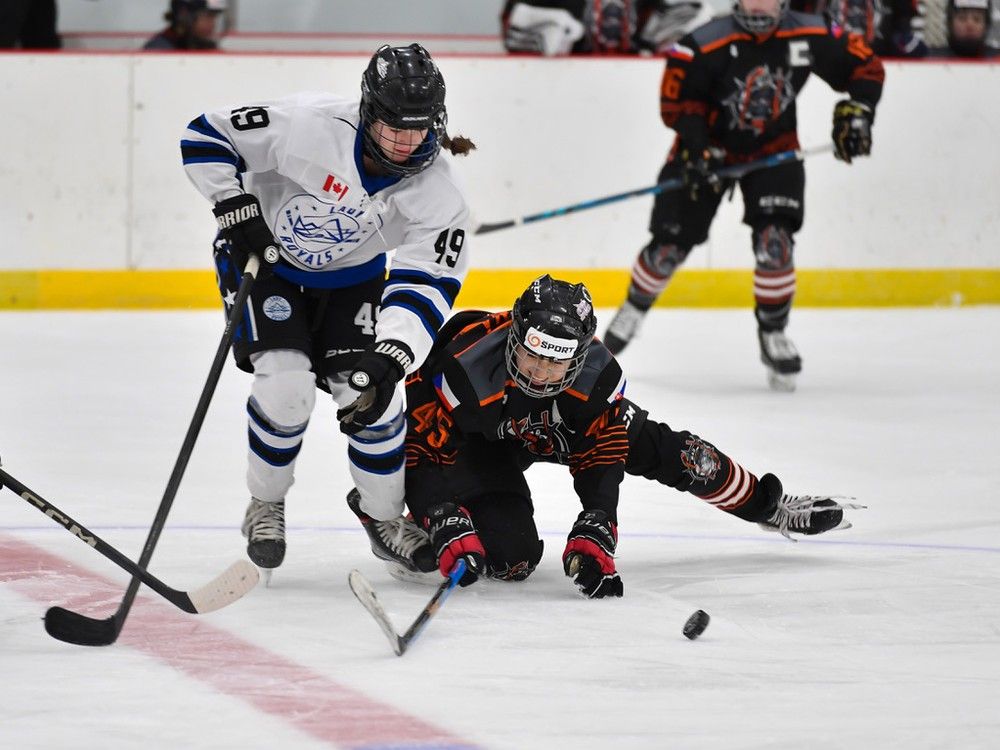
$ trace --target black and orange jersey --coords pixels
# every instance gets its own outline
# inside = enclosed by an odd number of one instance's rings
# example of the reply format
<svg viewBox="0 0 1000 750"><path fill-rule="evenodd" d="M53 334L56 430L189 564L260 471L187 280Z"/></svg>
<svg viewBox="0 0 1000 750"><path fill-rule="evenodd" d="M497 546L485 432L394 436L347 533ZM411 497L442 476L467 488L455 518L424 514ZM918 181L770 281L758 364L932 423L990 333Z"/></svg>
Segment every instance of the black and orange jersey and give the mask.
<svg viewBox="0 0 1000 750"><path fill-rule="evenodd" d="M740 27L732 15L717 18L686 35L669 51L661 87L661 115L664 123L677 132L681 142L699 151L709 144L725 148L729 162L752 160L771 153L798 148L796 98L813 72L837 91L844 91L853 99L875 107L881 95L884 76L883 66L862 37L828 24L821 16L788 11L775 31L765 37L757 37Z"/></svg>
<svg viewBox="0 0 1000 750"><path fill-rule="evenodd" d="M408 470L429 464L447 469L470 436L503 443L514 452L522 469L539 460L567 465L584 508L602 508L614 516L628 451L625 415L620 407L626 385L619 363L596 338L589 348L583 368L571 386L554 397L531 398L519 389L506 370L506 345L511 322L510 312L492 313L469 311L454 316L441 330L434 350L421 368L406 380L408 430L406 446Z"/></svg>

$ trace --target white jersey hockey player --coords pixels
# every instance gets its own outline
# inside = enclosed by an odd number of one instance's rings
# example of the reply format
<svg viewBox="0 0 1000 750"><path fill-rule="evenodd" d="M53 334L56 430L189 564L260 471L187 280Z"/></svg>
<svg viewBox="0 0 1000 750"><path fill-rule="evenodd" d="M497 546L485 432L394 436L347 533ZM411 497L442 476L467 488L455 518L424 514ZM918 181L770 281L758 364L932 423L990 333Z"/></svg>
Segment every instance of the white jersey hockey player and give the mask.
<svg viewBox="0 0 1000 750"><path fill-rule="evenodd" d="M444 80L426 49L414 43L407 47L380 47L363 73L361 102L323 94L305 94L202 115L190 123L181 143L184 166L191 181L213 203L220 231L214 246L220 292L229 309L250 253L262 262L233 347L239 367L255 374L249 400L249 466L247 479L251 500L243 525L251 560L265 569L279 566L285 554L284 499L293 481L294 464L315 402L316 385L330 393L340 408L336 414L348 439L349 466L355 485L347 500L364 525L376 555L411 569L435 565L423 532L402 518L405 422L401 379L423 362L460 289L468 266L469 209L448 161L437 157L442 146L461 154L475 147L468 139L448 137ZM388 252L395 252L386 275Z"/></svg>

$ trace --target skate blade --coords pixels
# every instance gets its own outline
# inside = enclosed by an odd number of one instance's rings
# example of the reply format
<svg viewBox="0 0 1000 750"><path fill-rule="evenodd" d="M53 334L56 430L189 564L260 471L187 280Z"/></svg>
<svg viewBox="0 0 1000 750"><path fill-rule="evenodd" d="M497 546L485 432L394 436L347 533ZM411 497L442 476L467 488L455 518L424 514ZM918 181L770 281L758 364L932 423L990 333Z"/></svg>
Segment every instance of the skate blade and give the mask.
<svg viewBox="0 0 1000 750"><path fill-rule="evenodd" d="M768 384L771 390L778 392L794 392L796 388L796 374L784 374L768 369Z"/></svg>
<svg viewBox="0 0 1000 750"><path fill-rule="evenodd" d="M428 572L412 571L401 564L395 562L385 561L386 568L391 576L396 579L405 582L416 583L424 585L435 586L440 584L442 580L441 574L437 571Z"/></svg>
<svg viewBox="0 0 1000 750"><path fill-rule="evenodd" d="M269 568L259 568L261 575L265 588L270 588L273 573L273 569Z"/></svg>

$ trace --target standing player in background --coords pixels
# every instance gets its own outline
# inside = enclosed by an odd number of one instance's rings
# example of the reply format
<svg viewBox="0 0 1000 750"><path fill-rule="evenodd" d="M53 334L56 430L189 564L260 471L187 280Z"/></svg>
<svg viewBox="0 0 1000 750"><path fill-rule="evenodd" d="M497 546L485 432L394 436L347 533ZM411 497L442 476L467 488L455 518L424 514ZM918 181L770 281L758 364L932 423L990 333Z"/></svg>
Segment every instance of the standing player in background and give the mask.
<svg viewBox="0 0 1000 750"><path fill-rule="evenodd" d="M712 17L711 6L702 0L507 0L501 14L504 47L511 52L527 52L547 55L574 54L613 54L662 53L681 36L708 21Z"/></svg>
<svg viewBox="0 0 1000 750"><path fill-rule="evenodd" d="M687 431L675 432L624 397L626 380L616 360L594 335L597 323L586 287L545 276L536 279L508 311L493 314L476 311L460 312L445 324L427 361L407 382L408 417L406 498L413 515L427 527L440 571L447 576L457 559L465 559L468 568L460 583L467 586L481 576L522 581L536 568L544 549L534 522L532 496L524 477L525 468L538 461L567 465L583 509L572 526L562 557L564 570L585 597L622 597L623 585L614 563L617 541L619 486L626 472L691 493L727 513L783 534L819 534L842 525L844 507L828 496L786 495L778 478L769 473L759 479L705 440Z"/></svg>
<svg viewBox="0 0 1000 750"><path fill-rule="evenodd" d="M987 45L992 20L989 0L947 0L946 11L946 24L947 46L933 49L931 54L935 57L958 58L972 60L979 60L996 58L1000 51Z"/></svg>
<svg viewBox="0 0 1000 750"><path fill-rule="evenodd" d="M923 37L924 18L916 0L823 0L790 0L790 9L807 13L824 15L830 21L848 32L861 35L880 57L919 58L927 55L928 49Z"/></svg>
<svg viewBox="0 0 1000 750"><path fill-rule="evenodd" d="M170 25L147 41L143 49L148 50L203 51L217 49L218 19L227 9L227 0L171 0L170 8L164 17Z"/></svg>
<svg viewBox="0 0 1000 750"><path fill-rule="evenodd" d="M732 186L714 174L719 166L753 161L775 153L799 148L795 99L813 71L836 91L846 91L849 97L836 104L833 114L833 138L836 158L848 163L871 152L871 129L884 78L883 66L862 38L827 23L822 17L786 11L786 0L740 0L735 13L716 19L688 35L669 51L661 89L661 114L664 124L678 134L658 181L681 177L686 189L657 194L649 227L652 237L633 263L628 296L607 329L604 341L613 354L621 353L636 334L642 320L694 246L704 242L725 190ZM795 289L792 239L804 221L804 165L798 161L750 173L739 180L745 208L743 222L752 228L755 308L761 357L773 389L792 390L802 363L798 352L785 333Z"/></svg>
<svg viewBox="0 0 1000 750"><path fill-rule="evenodd" d="M191 122L180 145L186 172L199 191L212 202L220 231L214 246L220 291L227 306L231 304L250 253L262 261L233 349L239 367L254 374L249 401L249 463L247 482L251 500L243 524L250 559L261 568L277 568L285 554L284 501L319 386L341 407L336 414L348 439L349 468L356 486L347 501L363 523L377 556L410 567L414 550L426 547L426 535L402 517L405 425L401 379L423 361L452 306L466 273L469 211L448 160L438 157L442 147L461 154L475 147L469 139L448 137L444 79L423 46L379 47L363 74L360 101L323 94L305 94L202 115ZM388 250L396 250L386 277Z"/></svg>

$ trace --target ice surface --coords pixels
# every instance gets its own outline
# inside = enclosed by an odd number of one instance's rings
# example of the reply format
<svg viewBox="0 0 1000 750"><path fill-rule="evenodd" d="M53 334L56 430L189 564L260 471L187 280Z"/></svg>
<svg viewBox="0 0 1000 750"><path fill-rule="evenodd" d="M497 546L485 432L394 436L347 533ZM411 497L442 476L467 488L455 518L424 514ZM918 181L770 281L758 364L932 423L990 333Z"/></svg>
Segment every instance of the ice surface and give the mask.
<svg viewBox="0 0 1000 750"><path fill-rule="evenodd" d="M189 617L144 589L117 645L91 650L54 641L43 632L41 617L49 604L75 605L98 617L111 613L127 583L127 575L8 491L0 492L0 748L396 748L477 746L508 749L709 748L994 748L1000 746L1000 461L1000 308L794 311L789 331L806 363L796 394L767 391L750 311L655 311L623 358L631 397L663 422L694 431L758 474L775 471L791 493L845 493L870 508L849 513L855 527L793 544L660 485L628 477L622 491L618 564L627 595L620 601L584 601L563 575L557 558L578 507L565 469L543 466L528 473L547 550L539 569L525 584L488 583L456 591L405 657L399 658L347 588L347 572L357 566L371 579L400 631L411 622L433 589L392 580L368 551L366 539L343 501L350 481L332 404L320 397L298 464L298 477L287 504L289 554L270 585L217 613ZM0 316L0 455L6 470L134 559L138 558L222 331L220 313L5 313ZM243 554L245 407L250 378L228 364L150 569L175 588L195 589ZM697 642L682 637L683 622L698 607L712 615L711 625Z"/></svg>

